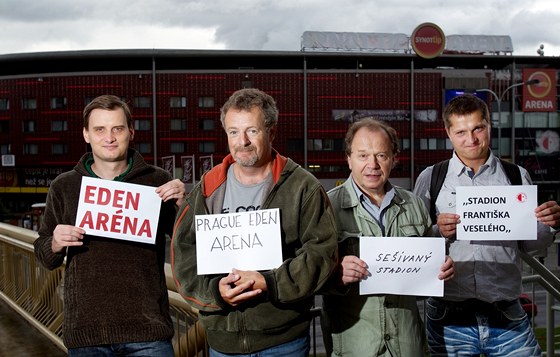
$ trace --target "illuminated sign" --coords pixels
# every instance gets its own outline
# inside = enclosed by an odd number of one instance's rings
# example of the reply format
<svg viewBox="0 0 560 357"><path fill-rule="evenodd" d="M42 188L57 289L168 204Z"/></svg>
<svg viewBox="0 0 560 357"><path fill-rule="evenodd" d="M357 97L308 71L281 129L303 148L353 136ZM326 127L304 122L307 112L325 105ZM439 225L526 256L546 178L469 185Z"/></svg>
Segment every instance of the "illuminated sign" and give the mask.
<svg viewBox="0 0 560 357"><path fill-rule="evenodd" d="M556 69L537 69L525 68L523 71L523 82L538 80L538 83L530 85L523 86L522 110L525 112L555 112L557 109L556 96L557 92L556 87Z"/></svg>
<svg viewBox="0 0 560 357"><path fill-rule="evenodd" d="M420 57L428 59L436 57L442 53L445 48L446 39L442 30L436 25L432 23L423 23L416 27L411 36L411 44L414 51Z"/></svg>

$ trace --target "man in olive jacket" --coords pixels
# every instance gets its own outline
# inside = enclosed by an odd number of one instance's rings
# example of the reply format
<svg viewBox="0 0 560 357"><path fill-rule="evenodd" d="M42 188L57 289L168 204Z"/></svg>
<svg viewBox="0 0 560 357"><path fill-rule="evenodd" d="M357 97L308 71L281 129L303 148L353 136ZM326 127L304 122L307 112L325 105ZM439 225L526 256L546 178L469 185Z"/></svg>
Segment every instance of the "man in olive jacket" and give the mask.
<svg viewBox="0 0 560 357"><path fill-rule="evenodd" d="M329 356L352 356L361 357L386 356L421 357L425 355L424 348L425 335L415 296L382 294L370 295L360 295L359 282L364 279L381 279L373 272L369 272L366 263L360 258L359 237L427 237L431 231L431 221L427 210L421 199L408 191L391 184L389 180L399 149L396 131L385 123L372 118L364 118L350 126L345 139L347 160L352 174L343 184L327 192L334 209L338 230L340 264L338 273L332 275L331 290L324 293L322 323L325 346ZM441 267L439 279L450 279L453 275L453 262L448 257Z"/></svg>
<svg viewBox="0 0 560 357"><path fill-rule="evenodd" d="M244 89L234 93L222 108L222 124L226 132L231 153L217 166L207 173L189 195L178 213L172 243L172 267L178 290L190 305L200 310L201 320L206 328L211 356L241 355L263 351L272 356L308 356L310 347L309 330L314 295L328 279L336 264L337 246L335 220L326 193L317 179L290 159L282 156L273 149L271 145L275 135L278 113L274 100L264 92L254 89ZM197 275L196 238L193 223L195 215L216 214L269 208L280 208L283 264L274 269L263 271L242 271L235 269L229 274Z"/></svg>

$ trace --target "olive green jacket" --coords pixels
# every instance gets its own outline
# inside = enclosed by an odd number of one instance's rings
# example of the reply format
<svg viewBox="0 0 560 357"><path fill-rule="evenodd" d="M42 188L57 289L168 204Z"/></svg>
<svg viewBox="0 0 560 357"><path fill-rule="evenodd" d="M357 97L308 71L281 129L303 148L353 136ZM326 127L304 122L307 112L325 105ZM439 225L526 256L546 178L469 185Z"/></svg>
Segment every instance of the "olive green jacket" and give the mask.
<svg viewBox="0 0 560 357"><path fill-rule="evenodd" d="M323 295L323 308L322 325L326 348L329 355L338 356L357 356L361 357L372 356L424 356L425 333L414 296L382 295L359 295L359 283L353 283L345 294L332 293ZM355 255L359 257L359 236L382 236L382 231L375 219L363 208L349 178L344 184L333 189L328 192L335 214L338 230L339 249L340 261L346 255ZM422 201L410 192L394 186L396 193L385 214L385 236L403 237L428 236L430 231L431 223L428 213Z"/></svg>
<svg viewBox="0 0 560 357"><path fill-rule="evenodd" d="M250 353L278 345L309 334L309 328L312 317L310 310L314 302L314 296L337 267L337 248L335 219L326 193L318 180L290 159L284 157L275 152L272 170L273 183L260 209L279 208L281 217L281 231L283 262L278 268L261 272L267 283L267 293L236 307L228 305L219 294L218 281L228 274L197 275L196 236L193 221L196 215L221 213L225 190L228 167L235 162L229 154L223 162L207 173L188 196L177 217L172 242L172 267L178 291L188 303L200 311L201 320L207 331L209 345L214 349L223 353Z"/></svg>

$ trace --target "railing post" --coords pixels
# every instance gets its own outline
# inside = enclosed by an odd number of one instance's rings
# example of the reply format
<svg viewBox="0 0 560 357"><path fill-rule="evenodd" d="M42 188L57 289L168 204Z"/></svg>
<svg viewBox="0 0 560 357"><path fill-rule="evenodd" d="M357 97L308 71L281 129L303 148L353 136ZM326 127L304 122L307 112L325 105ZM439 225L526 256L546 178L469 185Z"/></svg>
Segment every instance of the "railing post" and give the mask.
<svg viewBox="0 0 560 357"><path fill-rule="evenodd" d="M554 324L555 326L554 319L554 315L555 313L553 307L554 301L552 296L548 291L546 294L546 343L547 350L546 353L547 356L555 356L555 346L554 339L555 331Z"/></svg>

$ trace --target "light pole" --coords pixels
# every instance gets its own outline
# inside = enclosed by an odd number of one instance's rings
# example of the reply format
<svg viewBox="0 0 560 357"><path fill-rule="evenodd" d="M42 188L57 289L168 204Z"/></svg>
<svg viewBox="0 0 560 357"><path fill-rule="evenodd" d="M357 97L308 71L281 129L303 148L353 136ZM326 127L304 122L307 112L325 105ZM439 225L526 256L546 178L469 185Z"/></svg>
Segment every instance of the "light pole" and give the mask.
<svg viewBox="0 0 560 357"><path fill-rule="evenodd" d="M489 89L476 89L475 92L488 92L492 94L497 104L498 108L498 127L497 125L498 134L497 157L501 158L501 120L502 115L501 104L503 98L506 93L512 88L524 85L533 85L539 83L539 79L534 79L527 81L513 84L509 86L502 92L499 97L493 90ZM511 119L514 120L514 118ZM512 139L513 141L513 136Z"/></svg>

